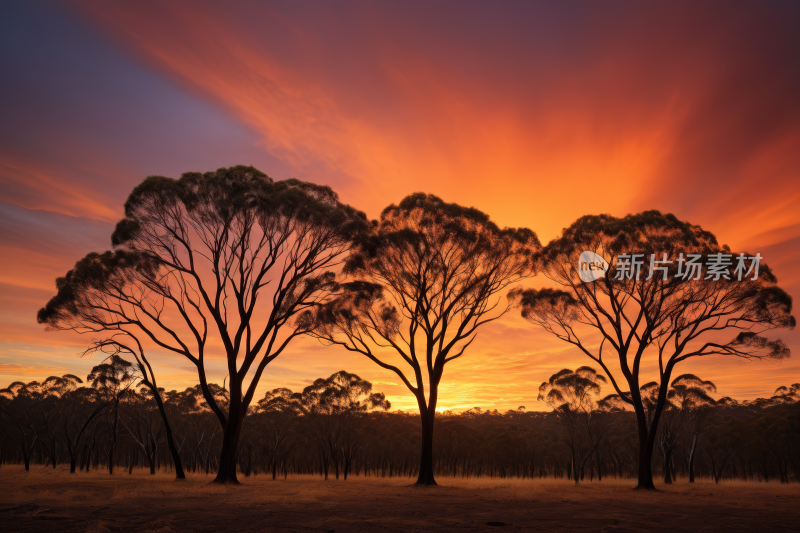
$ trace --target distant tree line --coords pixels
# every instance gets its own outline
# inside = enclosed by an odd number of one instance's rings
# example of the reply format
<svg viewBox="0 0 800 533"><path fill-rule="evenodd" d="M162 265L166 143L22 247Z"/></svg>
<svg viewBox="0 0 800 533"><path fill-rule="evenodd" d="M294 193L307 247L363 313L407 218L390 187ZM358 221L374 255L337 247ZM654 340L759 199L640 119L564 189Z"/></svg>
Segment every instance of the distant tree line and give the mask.
<svg viewBox="0 0 800 533"><path fill-rule="evenodd" d="M221 428L198 387L162 393L178 457L170 452L163 416L149 388L141 385L131 364L114 355L94 368L85 382L73 374L27 383L17 382L0 391L0 463L53 468L65 463L74 473L99 469L119 475L137 468L198 473L215 476L220 466ZM459 413L447 411L439 415L439 433L432 450L437 477L564 478L579 482L638 476L638 440L635 414L613 395L599 398L601 376L588 367L558 372L540 387L540 398L554 408L549 412L526 411L524 407L504 412L475 408ZM389 412L390 405L383 394L373 392L371 383L343 370L325 379L318 379L298 394L282 387L269 392L247 411L245 428L235 457L237 470L242 476L267 475L273 479L302 474L346 480L350 476L419 477L421 430L416 413ZM727 397L712 399L713 384L688 374L674 379L657 437L659 449L652 468L666 484L679 478L797 483L800 479L800 384L778 388L772 398L739 402ZM223 409L227 408L230 391L213 383L209 385ZM653 385L643 386L643 397L652 397Z"/></svg>

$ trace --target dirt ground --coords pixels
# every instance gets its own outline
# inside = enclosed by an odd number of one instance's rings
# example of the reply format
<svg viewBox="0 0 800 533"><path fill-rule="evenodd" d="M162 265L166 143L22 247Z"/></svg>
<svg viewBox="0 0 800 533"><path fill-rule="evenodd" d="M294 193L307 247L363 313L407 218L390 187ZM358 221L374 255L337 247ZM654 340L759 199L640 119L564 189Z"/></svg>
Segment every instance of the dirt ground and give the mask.
<svg viewBox="0 0 800 533"><path fill-rule="evenodd" d="M679 483L656 493L634 492L632 480L610 480L579 485L559 480L439 479L440 487L422 488L412 486L410 479L362 477L326 482L317 477L291 477L275 481L264 475L242 479L241 487L221 487L209 485L211 478L199 474L179 483L167 474L149 475L148 471L121 472L112 476L102 471L70 475L65 467L55 470L35 465L28 474L21 467L4 465L0 470L0 531L76 531L87 532L120 531L164 532L181 531L409 531L595 531L610 532L637 531L800 531L800 486L771 483Z"/></svg>

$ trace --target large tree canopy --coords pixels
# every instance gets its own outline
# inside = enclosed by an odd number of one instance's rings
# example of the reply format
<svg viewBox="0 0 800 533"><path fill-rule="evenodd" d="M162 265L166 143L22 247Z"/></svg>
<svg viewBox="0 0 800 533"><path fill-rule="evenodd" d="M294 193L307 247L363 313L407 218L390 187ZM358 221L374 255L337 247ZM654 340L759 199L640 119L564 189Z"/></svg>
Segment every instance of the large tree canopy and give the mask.
<svg viewBox="0 0 800 533"><path fill-rule="evenodd" d="M131 336L138 345L146 341L188 359L196 366L203 395L225 430L218 482L236 482L235 453L243 419L265 367L285 350L292 339L308 331L304 326L294 327L296 315L325 302L335 286L335 270L352 245L370 227L365 214L339 202L337 195L328 187L295 180L275 181L252 167L237 166L206 173L187 173L176 179L152 175L133 190L125 205L125 218L118 223L111 239L116 251L88 255L65 277L57 281L58 293L38 314L39 321L55 328L110 332L111 339L104 342L126 344ZM227 363L230 402L226 409L217 403L206 379L206 357L214 345L217 339Z"/></svg>
<svg viewBox="0 0 800 533"><path fill-rule="evenodd" d="M433 484L432 447L433 424L438 397L438 387L447 363L461 357L474 339L479 327L502 316L508 307L501 304L499 293L507 287L533 273L532 255L540 246L537 236L527 228L499 228L484 212L444 201L433 195L416 193L385 209L372 233L364 239L348 258L344 271L351 278L341 286L338 297L306 314L304 319L313 335L328 344L335 344L364 355L382 367L395 373L415 396L421 412L423 435L419 484Z"/></svg>
<svg viewBox="0 0 800 533"><path fill-rule="evenodd" d="M790 356L787 346L779 340L770 340L762 334L770 329L795 327L791 297L777 285L777 280L767 264L755 261L750 254L732 254L727 246L719 245L714 235L700 227L654 210L619 218L607 215L581 217L535 255L539 270L556 284L557 288L516 290L511 296L522 306L522 316L576 347L602 367L621 399L633 407L637 415L641 449L639 483L641 488L652 488L651 457L659 416L665 404L674 367L689 358L713 355L723 355L754 359L780 359ZM656 404L650 428L647 422L640 390L642 366L647 357L653 357L658 369ZM597 254L608 263L608 269L593 282L581 277L581 255L586 252ZM587 338L593 339L600 333L599 345L587 344ZM598 273L603 267L599 259L595 267Z"/></svg>

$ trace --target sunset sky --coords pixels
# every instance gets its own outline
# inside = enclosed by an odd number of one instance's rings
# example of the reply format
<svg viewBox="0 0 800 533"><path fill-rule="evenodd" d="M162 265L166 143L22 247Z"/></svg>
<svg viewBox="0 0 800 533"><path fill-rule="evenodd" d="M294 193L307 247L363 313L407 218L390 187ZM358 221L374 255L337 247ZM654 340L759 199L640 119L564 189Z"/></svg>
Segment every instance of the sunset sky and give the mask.
<svg viewBox="0 0 800 533"><path fill-rule="evenodd" d="M581 215L607 213L618 216L655 208L704 227L736 251L760 252L791 296L800 294L800 4L776 1L766 2L443 2L241 2L2 3L0 7L0 107L0 386L74 372L83 378L100 359L77 357L91 338L43 330L34 314L55 293L54 282L88 252L110 249L110 234L130 190L148 175L172 176L239 164L253 165L276 179L296 178L331 185L344 200L376 218L383 208L418 190L486 211L499 225L531 227L545 243ZM440 391L441 408L546 409L536 398L538 385L556 371L591 361L513 314L485 328L465 356L449 365ZM268 367L260 390L283 387L299 390L312 380L345 369L369 380L401 410L416 404L397 378L365 359L305 338ZM800 330L774 332L791 346L793 356L779 364L714 358L690 361L678 369L716 382L720 395L743 399L770 396L776 387L800 381ZM155 350L151 355L161 387L182 389L198 382L191 363ZM221 357L211 362L213 380L221 383L225 373Z"/></svg>

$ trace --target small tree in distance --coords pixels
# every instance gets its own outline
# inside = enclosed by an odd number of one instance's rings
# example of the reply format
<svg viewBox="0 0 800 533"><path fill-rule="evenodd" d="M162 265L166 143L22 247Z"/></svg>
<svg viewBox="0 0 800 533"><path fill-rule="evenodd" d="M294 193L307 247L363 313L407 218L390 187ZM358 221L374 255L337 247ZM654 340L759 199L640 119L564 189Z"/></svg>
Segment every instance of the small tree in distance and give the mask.
<svg viewBox="0 0 800 533"><path fill-rule="evenodd" d="M318 448L321 457L324 479L328 480L329 464L333 464L336 480L342 474L347 478L354 454L358 451L364 435L360 423L368 412L376 410L387 410L392 406L383 393L372 393L372 384L356 375L342 370L325 379L320 378L304 389L302 393L294 394L291 399L307 420L307 425Z"/></svg>
<svg viewBox="0 0 800 533"><path fill-rule="evenodd" d="M161 391L158 386L156 376L152 366L146 356L141 343L135 335L123 333L112 335L106 339L93 342L84 353L88 354L98 352L109 355L127 354L135 360L139 374L140 383L146 387L155 402L164 426L168 445L175 469L176 479L185 479L185 474L175 441L173 433L164 404Z"/></svg>
<svg viewBox="0 0 800 533"><path fill-rule="evenodd" d="M772 398L772 400L778 403L792 403L800 401L800 383L794 383L788 387L786 386L781 386L776 389Z"/></svg>
<svg viewBox="0 0 800 533"><path fill-rule="evenodd" d="M688 453L689 475L689 482L694 483L694 461L698 438L705 431L710 411L709 407L714 405L715 401L709 394L716 391L716 385L710 381L705 381L692 374L684 374L674 379L668 394L668 399L675 410L678 414L677 418L682 426L681 431L689 431L692 436L692 442ZM672 481L665 474L665 484Z"/></svg>
<svg viewBox="0 0 800 533"><path fill-rule="evenodd" d="M594 396L600 393L601 383L605 383L607 378L598 374L596 370L587 366L583 366L574 371L568 369L564 369L551 376L548 381L541 383L537 400L546 402L556 413L564 428L571 454L571 463L572 475L576 486L579 482L578 463L583 464L593 450L587 450L583 458L578 455L579 434L582 430L584 419L590 432L590 417L595 405Z"/></svg>
<svg viewBox="0 0 800 533"><path fill-rule="evenodd" d="M279 460L286 453L293 423L300 411L293 398L293 392L286 388L278 388L267 392L263 398L257 402L255 411L266 419L264 435L266 442L266 448L269 452L270 467L272 472L272 479L276 480Z"/></svg>
<svg viewBox="0 0 800 533"><path fill-rule="evenodd" d="M119 433L120 415L120 402L129 392L137 380L132 364L115 353L108 357L107 361L93 367L86 380L97 390L102 401L106 402L109 407L106 412L106 419L111 437L111 442L107 454L109 474L113 474L115 463L115 452Z"/></svg>
<svg viewBox="0 0 800 533"><path fill-rule="evenodd" d="M9 418L12 422L12 431L8 433L17 444L21 453L25 470L29 472L32 453L39 437L34 420L36 413L35 407L37 390L41 385L37 382L26 383L18 381L12 383L6 388L0 390L0 416Z"/></svg>

